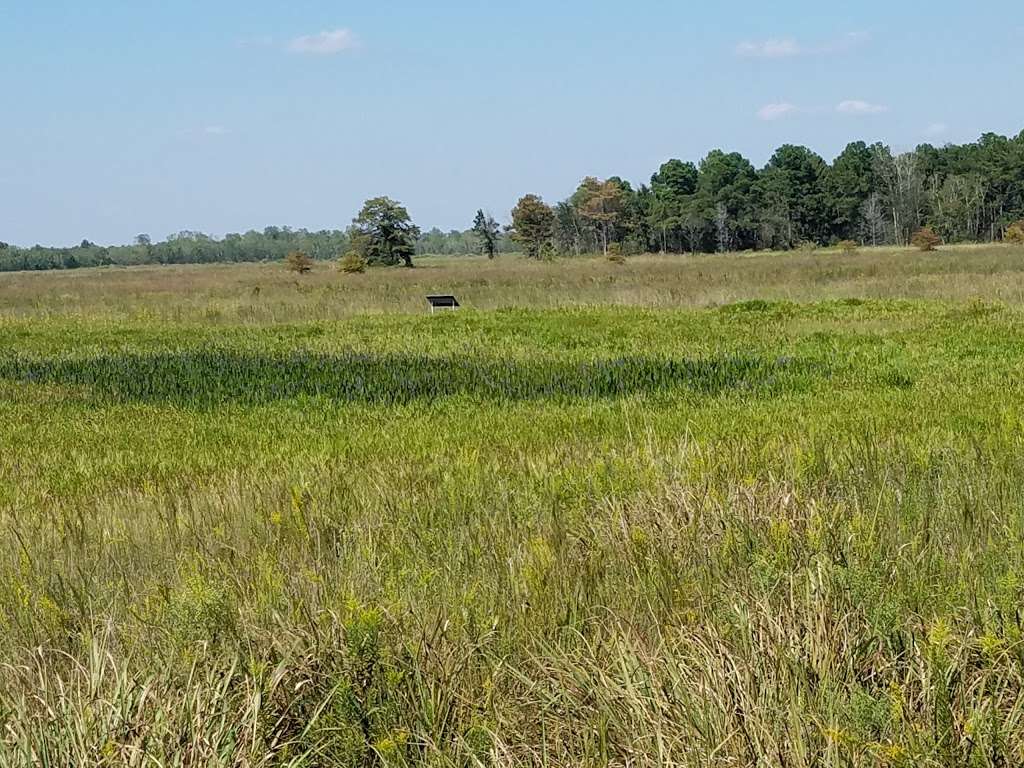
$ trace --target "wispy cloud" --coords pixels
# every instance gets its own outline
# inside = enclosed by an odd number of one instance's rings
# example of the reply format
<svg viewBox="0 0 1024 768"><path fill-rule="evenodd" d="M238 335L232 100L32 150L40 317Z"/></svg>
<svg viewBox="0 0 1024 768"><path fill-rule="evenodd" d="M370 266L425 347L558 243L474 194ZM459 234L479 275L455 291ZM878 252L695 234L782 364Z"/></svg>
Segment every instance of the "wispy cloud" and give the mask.
<svg viewBox="0 0 1024 768"><path fill-rule="evenodd" d="M888 107L880 104L871 103L861 100L844 100L837 105L836 111L842 114L849 115L871 115L883 113L888 111Z"/></svg>
<svg viewBox="0 0 1024 768"><path fill-rule="evenodd" d="M788 102L767 104L757 111L758 119L769 122L779 120L791 115L799 111L797 106Z"/></svg>
<svg viewBox="0 0 1024 768"><path fill-rule="evenodd" d="M947 124L940 122L934 122L927 126L924 133L929 137L934 138L941 137L949 132L949 128Z"/></svg>
<svg viewBox="0 0 1024 768"><path fill-rule="evenodd" d="M800 55L802 50L798 43L792 39L771 39L757 42L747 41L739 43L736 47L736 54L742 57L757 58L782 58Z"/></svg>
<svg viewBox="0 0 1024 768"><path fill-rule="evenodd" d="M769 122L777 121L798 115L823 116L833 112L849 116L861 116L882 114L888 111L888 106L860 100L852 99L839 102L835 107L827 107L819 105L800 105L785 101L770 103L763 106L756 112L757 118L762 121Z"/></svg>
<svg viewBox="0 0 1024 768"><path fill-rule="evenodd" d="M321 32L316 34L297 37L291 40L287 45L287 50L294 53L317 55L333 55L354 50L359 47L359 40L352 31L344 28Z"/></svg>
<svg viewBox="0 0 1024 768"><path fill-rule="evenodd" d="M184 128L178 131L177 135L191 138L195 140L200 140L204 137L223 137L228 135L232 132L229 127L219 124L200 125L202 124Z"/></svg>
<svg viewBox="0 0 1024 768"><path fill-rule="evenodd" d="M766 39L762 41L745 41L738 44L735 48L736 55L747 58L786 58L809 55L821 55L841 53L852 50L870 39L865 32L851 32L839 38L821 43L804 44L791 37Z"/></svg>

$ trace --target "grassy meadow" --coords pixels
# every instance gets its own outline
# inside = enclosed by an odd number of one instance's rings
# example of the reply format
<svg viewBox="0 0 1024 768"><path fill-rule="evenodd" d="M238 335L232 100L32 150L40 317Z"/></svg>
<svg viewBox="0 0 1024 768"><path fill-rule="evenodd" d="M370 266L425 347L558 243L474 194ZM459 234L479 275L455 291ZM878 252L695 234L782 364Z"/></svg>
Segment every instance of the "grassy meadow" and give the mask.
<svg viewBox="0 0 1024 768"><path fill-rule="evenodd" d="M478 310L515 308L548 309L587 306L632 306L656 309L701 308L751 299L784 300L804 303L847 298L974 300L1024 304L1024 259L1020 248L967 245L925 254L910 250L864 249L851 255L832 251L689 256L653 255L631 258L626 266L593 257L537 263L509 255L498 259L437 257L418 258L416 270L373 270L345 279L329 263L302 277L283 271L281 264L233 264L190 266L152 266L10 273L0 275L0 317L29 319L55 315L124 320L159 320L207 325L276 324L337 320L365 314L422 314L425 294L452 291L466 304Z"/></svg>
<svg viewBox="0 0 1024 768"><path fill-rule="evenodd" d="M350 277L322 264L309 276L292 276L279 265L127 268L0 276L0 766L1010 766L1024 757L1024 250L994 246L944 249L934 254L887 250L603 260L425 259L416 270L381 269ZM467 309L429 316L422 297L433 291L454 291Z"/></svg>

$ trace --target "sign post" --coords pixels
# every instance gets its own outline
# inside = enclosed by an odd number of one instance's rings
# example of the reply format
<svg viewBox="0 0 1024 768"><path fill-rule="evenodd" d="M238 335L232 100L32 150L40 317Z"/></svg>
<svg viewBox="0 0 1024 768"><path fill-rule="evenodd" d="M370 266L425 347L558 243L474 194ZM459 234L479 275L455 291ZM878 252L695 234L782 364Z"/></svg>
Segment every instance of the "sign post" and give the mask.
<svg viewBox="0 0 1024 768"><path fill-rule="evenodd" d="M431 314L440 309L452 310L453 311L459 309L461 305L458 301L455 296L449 295L431 295L426 298L430 307Z"/></svg>

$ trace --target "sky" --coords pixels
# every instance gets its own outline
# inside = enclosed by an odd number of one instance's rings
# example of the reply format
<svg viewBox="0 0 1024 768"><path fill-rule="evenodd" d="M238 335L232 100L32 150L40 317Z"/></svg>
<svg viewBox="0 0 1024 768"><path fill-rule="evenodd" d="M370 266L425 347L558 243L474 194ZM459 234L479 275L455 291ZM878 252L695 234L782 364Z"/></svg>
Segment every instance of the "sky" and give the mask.
<svg viewBox="0 0 1024 768"><path fill-rule="evenodd" d="M760 167L781 143L805 144L830 160L851 140L882 141L896 149L974 140L987 131L1016 136L1024 127L1019 77L1024 70L1024 26L1017 0L829 3L802 1L702 3L661 0L519 0L515 3L394 1L124 0L0 0L0 241L18 244L126 243L141 232L158 239L185 229L219 236L274 224L317 229L346 227L366 198L384 194L403 202L421 227L468 228L478 207L505 221L518 196L533 192L552 202L567 197L585 175L617 175L641 184L669 157L698 161L712 148L740 151Z"/></svg>

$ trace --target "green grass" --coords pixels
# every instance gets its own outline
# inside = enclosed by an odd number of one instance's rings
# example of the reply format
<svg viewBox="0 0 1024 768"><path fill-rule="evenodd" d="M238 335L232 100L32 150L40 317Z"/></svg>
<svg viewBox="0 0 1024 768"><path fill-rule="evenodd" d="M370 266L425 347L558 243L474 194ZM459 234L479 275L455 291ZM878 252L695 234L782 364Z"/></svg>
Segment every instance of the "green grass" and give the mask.
<svg viewBox="0 0 1024 768"><path fill-rule="evenodd" d="M651 259L628 263L636 301L574 306L574 287L605 279L605 261L572 262L564 285L544 283L552 266L507 261L499 268L529 287L519 309L515 292L471 303L476 309L433 317L355 308L394 291L403 307L405 272L375 272L345 307L323 308L333 276L283 303L287 285L260 292L271 305L232 315L222 303L239 273L172 272L206 284L198 294L153 298L100 286L99 272L77 276L106 298L68 310L36 283L5 287L15 297L0 331L0 765L478 766L547 765L998 766L1024 762L1024 311L1011 299L964 300L1018 279L1012 251L943 253L949 272L975 276L946 295L897 297L935 266L915 255L869 254L887 297L861 300L847 275L817 283L794 281L789 302L756 275L735 280L733 303L695 298L681 309L650 299L696 263ZM472 281L473 261L435 267L445 284ZM777 274L798 274L808 255L774 256ZM706 260L700 270L737 270L758 256ZM825 256L817 269L845 271L848 257ZM243 280L271 278L256 265Z"/></svg>

